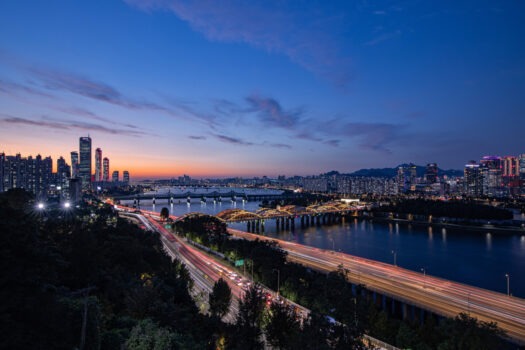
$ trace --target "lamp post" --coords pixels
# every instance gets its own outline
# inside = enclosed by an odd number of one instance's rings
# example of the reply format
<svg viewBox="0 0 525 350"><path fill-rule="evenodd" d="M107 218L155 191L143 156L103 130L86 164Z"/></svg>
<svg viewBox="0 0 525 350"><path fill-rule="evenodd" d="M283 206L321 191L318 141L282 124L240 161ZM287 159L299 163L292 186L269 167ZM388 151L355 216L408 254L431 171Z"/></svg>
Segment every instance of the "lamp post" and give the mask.
<svg viewBox="0 0 525 350"><path fill-rule="evenodd" d="M391 254L392 252L394 259L394 266L397 266L397 261L396 259L397 255L397 251L393 250L392 250Z"/></svg>
<svg viewBox="0 0 525 350"><path fill-rule="evenodd" d="M278 276L277 281L277 296L279 296L280 288L280 270L278 269L273 269L274 273L276 271Z"/></svg>
<svg viewBox="0 0 525 350"><path fill-rule="evenodd" d="M510 276L507 272L505 275L507 284L507 295L510 296Z"/></svg>
<svg viewBox="0 0 525 350"><path fill-rule="evenodd" d="M332 249L334 253L335 251L335 243L333 238L331 238L332 244Z"/></svg>
<svg viewBox="0 0 525 350"><path fill-rule="evenodd" d="M423 282L423 288L426 288L426 272L425 268L421 268L421 272L422 271L424 276L423 280L424 284Z"/></svg>

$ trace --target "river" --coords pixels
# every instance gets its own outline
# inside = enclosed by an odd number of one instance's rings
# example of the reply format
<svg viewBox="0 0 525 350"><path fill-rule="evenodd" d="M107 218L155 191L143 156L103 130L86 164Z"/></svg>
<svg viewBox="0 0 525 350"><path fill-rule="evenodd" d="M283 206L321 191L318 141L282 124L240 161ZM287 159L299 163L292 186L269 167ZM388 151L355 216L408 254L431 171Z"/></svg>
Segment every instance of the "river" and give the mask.
<svg viewBox="0 0 525 350"><path fill-rule="evenodd" d="M501 234L434 227L414 226L404 223L382 223L354 219L342 223L319 226L302 227L297 219L294 231L276 229L275 220L266 220L264 235L324 249L332 249L354 255L392 264L394 263L394 254L398 266L420 272L424 269L427 274L504 293L508 292L505 274L509 273L510 293L525 299L525 234ZM154 207L151 202L141 201L141 208L160 212L163 207L167 207L171 214L179 216L191 212L201 212L213 215L223 210L234 208L256 211L259 207L260 202L243 202L239 200L232 203L229 198L223 198L222 203L214 203L209 197L204 205L194 198L188 206L185 200L176 201L174 205L158 202ZM230 227L246 230L246 223L233 223Z"/></svg>

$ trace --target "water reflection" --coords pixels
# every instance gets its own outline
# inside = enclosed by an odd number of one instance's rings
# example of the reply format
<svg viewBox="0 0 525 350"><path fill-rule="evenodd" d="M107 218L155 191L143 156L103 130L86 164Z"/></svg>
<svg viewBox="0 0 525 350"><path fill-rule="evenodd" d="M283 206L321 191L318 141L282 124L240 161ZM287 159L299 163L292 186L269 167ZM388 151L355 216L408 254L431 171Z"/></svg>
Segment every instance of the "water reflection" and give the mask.
<svg viewBox="0 0 525 350"><path fill-rule="evenodd" d="M277 226L275 220L266 220L264 230L266 236L288 240L321 248L339 251L391 264L393 263L392 250L398 251L397 260L398 266L420 272L421 266L426 266L437 276L501 292L501 275L507 273L518 276L525 271L525 234L503 235L441 227L436 229L436 234L441 236L442 243L435 245L434 228L414 226L410 229L406 223L393 222L389 223L374 222L373 225L366 220L352 218L343 223L328 225L319 225L315 224L300 226L296 220L295 231ZM189 207L184 199L179 205L176 200L169 206L171 214L179 216L192 211L200 211L213 215L223 210L236 208L229 199L212 205L201 205L197 198ZM525 279L515 279L513 290L513 295L525 297ZM259 202L245 202L243 209L254 212L259 208ZM230 224L232 228L246 230L246 223ZM143 201L140 206L145 210L153 207L152 203ZM168 204L155 205L155 210L159 211ZM242 206L240 199L237 208Z"/></svg>

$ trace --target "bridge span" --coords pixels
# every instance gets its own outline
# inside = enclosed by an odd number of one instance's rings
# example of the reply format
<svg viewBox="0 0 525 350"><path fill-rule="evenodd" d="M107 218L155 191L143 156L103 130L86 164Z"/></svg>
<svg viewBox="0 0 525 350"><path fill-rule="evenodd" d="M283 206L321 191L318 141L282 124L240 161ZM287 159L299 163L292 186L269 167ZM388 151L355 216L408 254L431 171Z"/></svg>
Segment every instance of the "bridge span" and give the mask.
<svg viewBox="0 0 525 350"><path fill-rule="evenodd" d="M302 264L316 270L330 272L341 266L347 271L347 279L354 284L363 284L372 294L375 299L377 293L383 304L387 304L405 319L415 312L415 308L429 311L435 314L450 317L454 317L463 312L482 321L489 322L497 322L498 326L505 331L509 338L521 345L525 345L525 300L520 298L475 287L416 272L392 265L354 256L348 254L311 247L295 243L237 230L229 229L230 233L239 238L276 241L282 249L288 253L288 259Z"/></svg>
<svg viewBox="0 0 525 350"><path fill-rule="evenodd" d="M216 200L214 201L231 200L235 201L238 200L254 201L259 200L274 200L283 199L298 198L302 196L300 193L296 193L284 192L279 194L277 193L249 193L232 191L224 192L220 192L216 191L203 193L187 191L183 193L172 193L174 192L162 193L137 194L116 196L112 197L114 201L129 200L133 200L135 205L140 205L140 201L153 201L153 202L165 200L169 204L173 204L174 200L187 199Z"/></svg>

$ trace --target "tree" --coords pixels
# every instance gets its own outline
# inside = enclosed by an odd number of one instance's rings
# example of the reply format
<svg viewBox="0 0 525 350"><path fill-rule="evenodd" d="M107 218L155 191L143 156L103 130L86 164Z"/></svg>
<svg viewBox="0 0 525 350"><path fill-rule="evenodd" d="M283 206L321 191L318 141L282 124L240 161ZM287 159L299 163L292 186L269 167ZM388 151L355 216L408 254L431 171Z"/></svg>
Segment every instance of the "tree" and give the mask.
<svg viewBox="0 0 525 350"><path fill-rule="evenodd" d="M172 348L175 344L175 334L171 333L168 329L160 327L151 320L149 319L144 319L139 322L132 330L130 335L126 342L126 348L130 350L163 350Z"/></svg>
<svg viewBox="0 0 525 350"><path fill-rule="evenodd" d="M225 316L228 312L231 304L232 296L231 290L226 281L221 278L214 284L212 293L209 296L209 306L211 315L215 317L221 318Z"/></svg>
<svg viewBox="0 0 525 350"><path fill-rule="evenodd" d="M331 324L327 317L319 314L310 313L307 318L303 323L303 329L302 334L299 340L300 345L302 349L307 349L326 350L331 349L328 343L328 339L330 335L331 331Z"/></svg>
<svg viewBox="0 0 525 350"><path fill-rule="evenodd" d="M267 340L274 348L281 349L292 349L293 347L297 343L300 332L300 324L293 310L290 306L274 302L270 307L268 320L265 326L265 332Z"/></svg>
<svg viewBox="0 0 525 350"><path fill-rule="evenodd" d="M493 322L483 322L471 317L464 313L461 313L453 319L447 319L440 324L439 330L445 339L438 346L438 350L472 350L477 349L481 350L486 349L498 349L502 348L502 342L501 338L505 333Z"/></svg>
<svg viewBox="0 0 525 350"><path fill-rule="evenodd" d="M167 207L163 207L160 212L160 216L163 221L166 221L169 217L169 209Z"/></svg>
<svg viewBox="0 0 525 350"><path fill-rule="evenodd" d="M235 349L263 349L263 344L261 340L261 327L265 306L262 291L258 285L252 285L246 292L244 297L239 306L239 310L236 324L239 329L237 336Z"/></svg>

